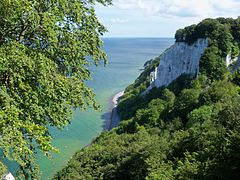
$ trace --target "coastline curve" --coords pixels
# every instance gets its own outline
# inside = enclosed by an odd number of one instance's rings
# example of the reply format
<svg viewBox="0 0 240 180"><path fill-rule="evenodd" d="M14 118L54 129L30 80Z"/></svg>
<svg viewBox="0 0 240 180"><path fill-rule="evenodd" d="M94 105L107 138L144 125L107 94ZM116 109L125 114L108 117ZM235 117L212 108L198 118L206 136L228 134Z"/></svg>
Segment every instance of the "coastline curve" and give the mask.
<svg viewBox="0 0 240 180"><path fill-rule="evenodd" d="M120 120L120 117L117 111L117 107L118 103L120 97L124 95L124 91L121 91L119 92L113 96L112 101L113 104L111 112L111 116L110 116L108 125L106 129L110 131L112 129L117 126Z"/></svg>

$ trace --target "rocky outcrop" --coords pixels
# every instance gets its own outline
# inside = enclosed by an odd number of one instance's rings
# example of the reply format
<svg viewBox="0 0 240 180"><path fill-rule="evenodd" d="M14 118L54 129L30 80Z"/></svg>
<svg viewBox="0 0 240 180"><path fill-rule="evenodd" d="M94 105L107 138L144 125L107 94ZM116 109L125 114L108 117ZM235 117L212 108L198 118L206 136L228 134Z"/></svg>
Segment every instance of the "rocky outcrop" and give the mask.
<svg viewBox="0 0 240 180"><path fill-rule="evenodd" d="M195 42L191 46L184 42L177 42L163 53L160 57L160 61L159 65L155 70L150 73L150 86L141 94L145 94L154 87L163 87L169 85L173 81L183 74L193 75L194 76L198 74L199 70L199 64L201 57L208 46L208 39L199 39ZM230 54L228 54L225 59L226 66L231 70L229 71L234 71L240 67L240 56L234 57Z"/></svg>
<svg viewBox="0 0 240 180"><path fill-rule="evenodd" d="M156 66L155 70L150 73L150 86L154 86L154 82L156 81L157 77L157 69L158 69Z"/></svg>
<svg viewBox="0 0 240 180"><path fill-rule="evenodd" d="M226 66L228 67L232 64L238 60L238 57L232 57L232 55L230 54L228 54L225 59Z"/></svg>
<svg viewBox="0 0 240 180"><path fill-rule="evenodd" d="M225 59L226 66L228 67L231 72L233 72L239 68L240 66L240 55L238 56L233 57L231 54L228 54Z"/></svg>
<svg viewBox="0 0 240 180"><path fill-rule="evenodd" d="M160 57L160 63L157 69L157 72L153 72L157 75L156 76L155 80L151 82L151 87L160 87L169 85L169 84L183 74L187 74L196 75L199 71L199 65L200 59L205 50L208 46L208 39L198 39L194 44L190 45L184 42L177 42L163 53Z"/></svg>
<svg viewBox="0 0 240 180"><path fill-rule="evenodd" d="M9 172L9 173L5 175L2 179L3 180L15 180L14 176Z"/></svg>

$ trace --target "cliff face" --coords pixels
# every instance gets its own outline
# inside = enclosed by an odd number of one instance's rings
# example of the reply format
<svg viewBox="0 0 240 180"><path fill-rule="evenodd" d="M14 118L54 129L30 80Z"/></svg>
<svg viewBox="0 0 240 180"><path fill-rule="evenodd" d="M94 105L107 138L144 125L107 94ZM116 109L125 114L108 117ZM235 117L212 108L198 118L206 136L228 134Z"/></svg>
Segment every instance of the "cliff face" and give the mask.
<svg viewBox="0 0 240 180"><path fill-rule="evenodd" d="M233 72L239 68L240 66L240 55L236 57L232 57L231 53L230 55L229 53L226 57L225 61L226 65L229 69L232 73Z"/></svg>
<svg viewBox="0 0 240 180"><path fill-rule="evenodd" d="M206 39L198 39L194 44L190 45L186 43L182 42L178 42L176 43L163 53L160 58L160 63L155 73L156 74L155 78L156 79L151 81L151 87L157 87L166 86L170 84L173 80L177 79L180 75L185 74L190 74L194 75L198 73L199 71L199 62L201 57L205 50L208 46L208 40Z"/></svg>

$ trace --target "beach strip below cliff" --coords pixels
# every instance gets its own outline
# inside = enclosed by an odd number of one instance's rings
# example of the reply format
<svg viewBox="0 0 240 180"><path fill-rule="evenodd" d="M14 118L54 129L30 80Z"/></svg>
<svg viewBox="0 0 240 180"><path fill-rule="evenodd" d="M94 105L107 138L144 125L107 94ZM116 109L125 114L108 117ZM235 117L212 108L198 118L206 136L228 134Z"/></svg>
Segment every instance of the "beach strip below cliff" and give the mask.
<svg viewBox="0 0 240 180"><path fill-rule="evenodd" d="M124 92L125 91L120 91L122 92L119 92L112 97L114 98L111 98L111 103L112 105L110 111L110 116L108 117L106 117L106 121L105 128L106 130L110 130L118 125L119 121L120 121L120 117L117 111L117 107L118 101L121 96L123 96Z"/></svg>

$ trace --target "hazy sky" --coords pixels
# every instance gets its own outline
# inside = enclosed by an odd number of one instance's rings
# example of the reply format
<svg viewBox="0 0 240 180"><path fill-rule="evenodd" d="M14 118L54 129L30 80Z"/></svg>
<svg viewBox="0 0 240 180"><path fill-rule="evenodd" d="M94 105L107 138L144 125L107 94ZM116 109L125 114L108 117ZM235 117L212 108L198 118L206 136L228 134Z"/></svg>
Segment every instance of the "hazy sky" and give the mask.
<svg viewBox="0 0 240 180"><path fill-rule="evenodd" d="M113 0L113 6L104 7L99 5L96 6L97 15L103 24L108 28L109 32L104 35L107 37L174 37L175 31L188 25L195 24L199 22L203 19L209 17L231 17L235 18L240 16L240 0Z"/></svg>

